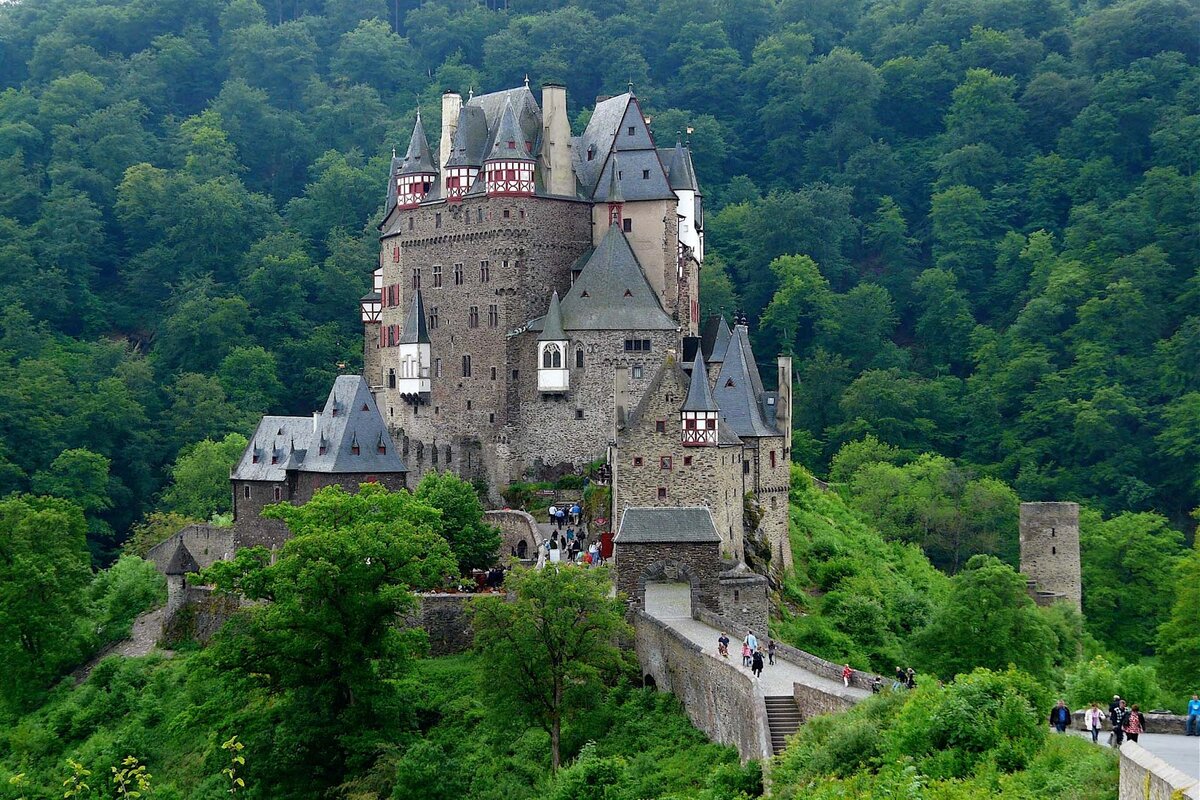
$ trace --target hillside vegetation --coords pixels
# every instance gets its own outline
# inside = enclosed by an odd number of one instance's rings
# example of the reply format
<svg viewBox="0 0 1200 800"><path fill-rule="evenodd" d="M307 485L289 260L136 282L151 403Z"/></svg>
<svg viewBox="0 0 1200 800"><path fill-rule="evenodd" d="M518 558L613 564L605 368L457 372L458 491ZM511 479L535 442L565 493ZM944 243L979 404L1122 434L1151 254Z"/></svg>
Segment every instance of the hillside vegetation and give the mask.
<svg viewBox="0 0 1200 800"><path fill-rule="evenodd" d="M92 552L104 562L146 511L224 514L229 498L164 491L177 457L192 457L196 442L248 434L258 414L310 412L338 371L356 369L362 348L356 301L368 287L391 147L404 148L418 103L435 131L443 88L478 91L564 80L577 132L596 95L634 88L661 144L689 136L706 199L709 254L701 286L706 309L748 312L760 357L784 350L796 356L797 457L821 475L841 445L872 435L913 455L935 451L1009 484L1024 499L1081 499L1106 513L1158 510L1181 529L1200 500L1200 394L1197 253L1197 8L1186 0L891 2L714 2L379 0L25 0L0 6L0 309L0 489L74 496L86 507Z"/></svg>

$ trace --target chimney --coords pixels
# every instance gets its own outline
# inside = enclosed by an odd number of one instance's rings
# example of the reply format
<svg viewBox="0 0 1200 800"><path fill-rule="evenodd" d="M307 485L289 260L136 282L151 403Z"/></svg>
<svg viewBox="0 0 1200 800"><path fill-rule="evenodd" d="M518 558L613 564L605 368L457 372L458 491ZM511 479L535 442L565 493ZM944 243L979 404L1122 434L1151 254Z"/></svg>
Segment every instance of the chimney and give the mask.
<svg viewBox="0 0 1200 800"><path fill-rule="evenodd" d="M556 83L544 83L542 89L542 107L543 117L542 150L541 156L544 185L548 194L560 196L575 196L576 182L571 159L571 131L567 113L567 102L566 87Z"/></svg>
<svg viewBox="0 0 1200 800"><path fill-rule="evenodd" d="M460 94L451 90L445 90L442 96L441 129L438 153L439 162L438 166L442 197L446 196L446 174L445 165L450 156L451 141L456 131L462 106L462 99Z"/></svg>

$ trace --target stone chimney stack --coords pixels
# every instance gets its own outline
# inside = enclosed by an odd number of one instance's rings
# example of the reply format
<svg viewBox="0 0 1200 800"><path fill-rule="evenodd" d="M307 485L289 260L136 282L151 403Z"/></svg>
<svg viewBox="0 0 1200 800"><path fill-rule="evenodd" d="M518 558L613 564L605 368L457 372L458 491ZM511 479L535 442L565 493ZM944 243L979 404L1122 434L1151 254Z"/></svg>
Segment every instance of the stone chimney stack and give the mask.
<svg viewBox="0 0 1200 800"><path fill-rule="evenodd" d="M444 167L450 156L451 142L457 129L462 103L462 99L460 94L451 90L445 90L442 96L441 129L438 153L438 160L439 180L442 198L446 196L446 187L447 171Z"/></svg>
<svg viewBox="0 0 1200 800"><path fill-rule="evenodd" d="M571 132L567 112L567 98L565 85L547 82L542 88L542 105L543 123L541 164L546 191L551 195L574 196L576 192L576 182L571 159Z"/></svg>

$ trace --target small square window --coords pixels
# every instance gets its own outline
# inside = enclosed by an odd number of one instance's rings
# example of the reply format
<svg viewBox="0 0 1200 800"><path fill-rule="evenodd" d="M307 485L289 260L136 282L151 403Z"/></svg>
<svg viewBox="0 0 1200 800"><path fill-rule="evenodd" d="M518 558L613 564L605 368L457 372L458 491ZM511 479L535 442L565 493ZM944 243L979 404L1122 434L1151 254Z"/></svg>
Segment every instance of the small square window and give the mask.
<svg viewBox="0 0 1200 800"><path fill-rule="evenodd" d="M640 364L634 364L631 369L632 377L636 379L640 379L643 378L643 366Z"/></svg>
<svg viewBox="0 0 1200 800"><path fill-rule="evenodd" d="M666 499L667 495L667 491L665 487L658 487L657 491L657 495L658 499L662 500Z"/></svg>
<svg viewBox="0 0 1200 800"><path fill-rule="evenodd" d="M442 225L442 216L440 212L435 215L435 227L439 229Z"/></svg>
<svg viewBox="0 0 1200 800"><path fill-rule="evenodd" d="M627 135L631 136L635 135L636 130L635 126L628 126L627 129Z"/></svg>
<svg viewBox="0 0 1200 800"><path fill-rule="evenodd" d="M503 212L503 218L505 219L509 219L511 215L511 213L510 209L504 209Z"/></svg>
<svg viewBox="0 0 1200 800"><path fill-rule="evenodd" d="M251 489L249 485L243 485L243 495L244 499L250 499L251 495Z"/></svg>
<svg viewBox="0 0 1200 800"><path fill-rule="evenodd" d="M661 456L660 459L660 469L665 470L672 470L672 456Z"/></svg>
<svg viewBox="0 0 1200 800"><path fill-rule="evenodd" d="M623 232L630 233L632 230L632 219L626 218L622 220Z"/></svg>
<svg viewBox="0 0 1200 800"><path fill-rule="evenodd" d="M633 467L639 467L643 466L643 457L633 457Z"/></svg>
<svg viewBox="0 0 1200 800"><path fill-rule="evenodd" d="M683 466L692 466L693 457L691 456L684 456L683 461Z"/></svg>
<svg viewBox="0 0 1200 800"><path fill-rule="evenodd" d="M466 408L468 411L472 410L472 401L467 399L466 404Z"/></svg>
<svg viewBox="0 0 1200 800"><path fill-rule="evenodd" d="M647 169L642 171L642 177L644 180L649 179L650 175L650 170Z"/></svg>
<svg viewBox="0 0 1200 800"><path fill-rule="evenodd" d="M655 429L656 433L665 433L665 420L658 420L655 424Z"/></svg>
<svg viewBox="0 0 1200 800"><path fill-rule="evenodd" d="M277 486L273 488L273 497L276 502L282 501L282 488Z"/></svg>
<svg viewBox="0 0 1200 800"><path fill-rule="evenodd" d="M495 422L495 414L493 413L489 413L489 422L490 424Z"/></svg>
<svg viewBox="0 0 1200 800"><path fill-rule="evenodd" d="M584 419L584 413L583 409L577 408L575 411L575 419L580 420Z"/></svg>

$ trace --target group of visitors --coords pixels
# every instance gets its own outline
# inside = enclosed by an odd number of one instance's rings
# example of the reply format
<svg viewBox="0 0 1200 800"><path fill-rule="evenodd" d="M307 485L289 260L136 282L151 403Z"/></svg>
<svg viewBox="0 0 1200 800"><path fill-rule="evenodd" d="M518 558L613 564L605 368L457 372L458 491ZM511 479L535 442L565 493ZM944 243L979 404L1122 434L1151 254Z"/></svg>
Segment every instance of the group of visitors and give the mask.
<svg viewBox="0 0 1200 800"><path fill-rule="evenodd" d="M909 689L913 689L917 686L915 675L915 671L911 666L906 669L899 666L895 666L895 678L891 690L896 691L902 688Z"/></svg>
<svg viewBox="0 0 1200 800"><path fill-rule="evenodd" d="M1119 748L1126 739L1137 742L1141 733L1145 732L1146 724L1145 717L1138 704L1127 705L1126 700L1115 694L1108 709L1107 717L1111 727L1108 743ZM1090 732L1093 743L1097 742L1106 716L1098 702L1093 702L1084 712L1084 728ZM1060 733L1065 732L1072 719L1072 713L1063 700L1059 700L1050 714L1050 724ZM1200 712L1200 700L1196 709Z"/></svg>
<svg viewBox="0 0 1200 800"><path fill-rule="evenodd" d="M777 647L773 639L769 639L765 651L753 630L749 630L742 643L742 667L750 667L755 678L760 678L765 663L774 664ZM729 655L728 650L730 639L723 631L718 638L718 653L727 659Z"/></svg>
<svg viewBox="0 0 1200 800"><path fill-rule="evenodd" d="M582 510L578 503L575 503L570 506L562 506L550 505L548 509L548 519L550 523L556 525L559 530L563 529L564 525L580 525Z"/></svg>
<svg viewBox="0 0 1200 800"><path fill-rule="evenodd" d="M604 560L601 550L597 542L593 541L589 543L585 532L582 528L577 531L572 527L567 527L566 531L560 536L558 530L553 531L550 538L543 543L547 560L552 563L566 561L586 566L600 566Z"/></svg>

